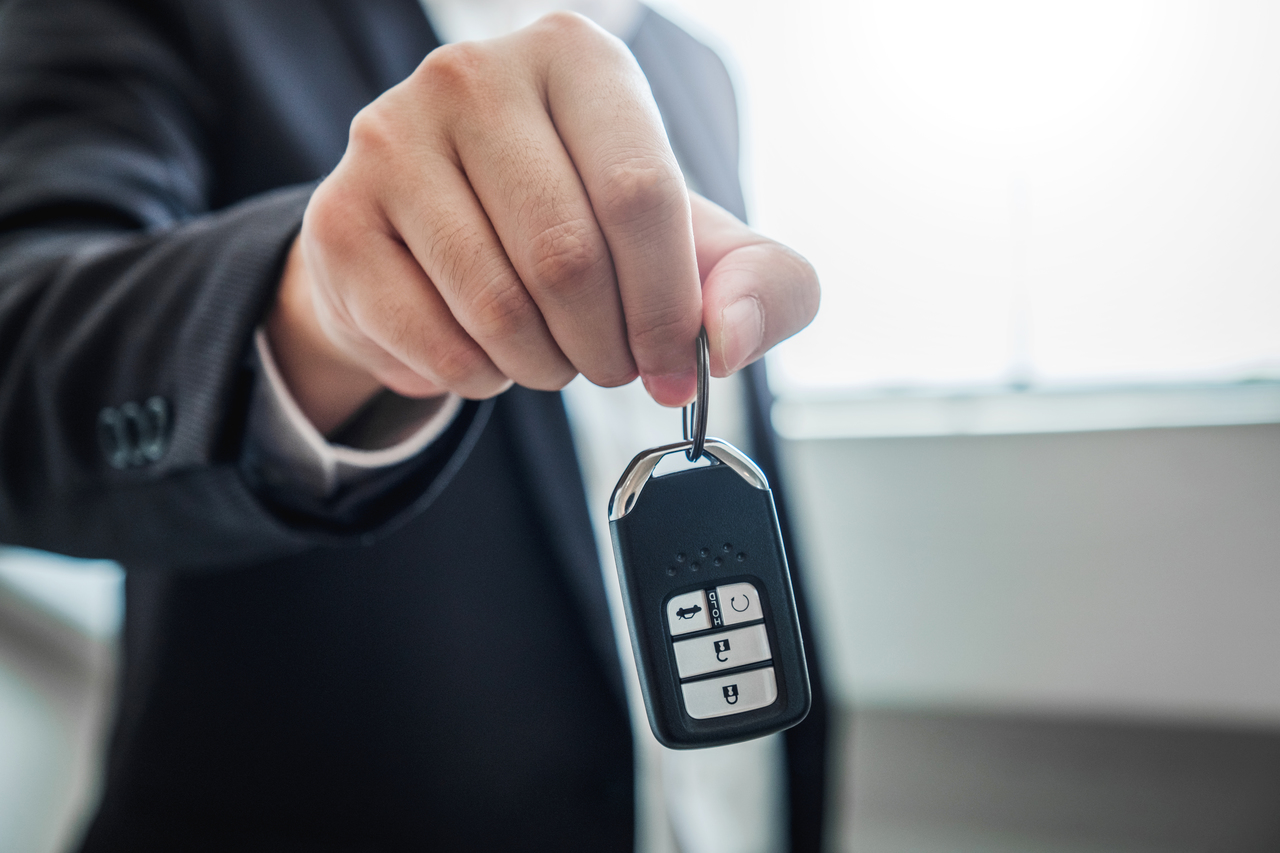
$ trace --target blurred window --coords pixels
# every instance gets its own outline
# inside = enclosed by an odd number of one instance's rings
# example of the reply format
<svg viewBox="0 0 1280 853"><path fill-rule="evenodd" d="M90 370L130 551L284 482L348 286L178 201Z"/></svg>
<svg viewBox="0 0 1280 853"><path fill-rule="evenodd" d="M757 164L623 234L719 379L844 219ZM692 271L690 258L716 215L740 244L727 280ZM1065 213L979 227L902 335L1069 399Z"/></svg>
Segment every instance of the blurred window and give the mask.
<svg viewBox="0 0 1280 853"><path fill-rule="evenodd" d="M660 0L655 5L714 45L731 64L743 107L744 175L756 226L802 252L816 265L823 283L823 309L814 326L771 357L772 378L783 397L924 392L1091 389L1280 380L1280 4L1265 2L1082 2L857 0Z"/></svg>

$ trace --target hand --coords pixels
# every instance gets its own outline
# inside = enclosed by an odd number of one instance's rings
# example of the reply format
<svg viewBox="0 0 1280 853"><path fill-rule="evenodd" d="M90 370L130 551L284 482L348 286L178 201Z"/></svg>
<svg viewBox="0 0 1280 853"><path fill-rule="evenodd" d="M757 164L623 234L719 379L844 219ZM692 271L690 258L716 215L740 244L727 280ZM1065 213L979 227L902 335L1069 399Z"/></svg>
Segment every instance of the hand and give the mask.
<svg viewBox="0 0 1280 853"><path fill-rule="evenodd" d="M658 403L681 406L694 395L694 338L707 325L713 374L727 376L810 322L817 309L818 283L810 265L792 251L753 233L728 213L687 191L644 77L625 45L579 16L558 12L504 39L444 46L431 53L410 77L365 108L353 122L345 156L312 197L285 268L268 332L276 359L301 408L322 432L338 426L382 386L415 398L452 391L469 398L491 397L515 382L535 389L560 389L579 373L604 387L626 384L639 375Z"/></svg>

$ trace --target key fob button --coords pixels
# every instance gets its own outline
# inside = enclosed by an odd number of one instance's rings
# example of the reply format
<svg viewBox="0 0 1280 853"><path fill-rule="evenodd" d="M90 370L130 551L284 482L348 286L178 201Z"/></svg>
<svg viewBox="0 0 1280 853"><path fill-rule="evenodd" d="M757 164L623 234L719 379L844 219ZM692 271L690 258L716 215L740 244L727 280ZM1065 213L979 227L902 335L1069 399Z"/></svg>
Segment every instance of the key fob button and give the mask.
<svg viewBox="0 0 1280 853"><path fill-rule="evenodd" d="M667 618L670 634L674 636L712 628L710 612L705 592L700 590L672 597L667 604Z"/></svg>
<svg viewBox="0 0 1280 853"><path fill-rule="evenodd" d="M717 595L719 602L723 625L731 625L760 620L764 618L757 589L751 584L746 582L717 587Z"/></svg>
<svg viewBox="0 0 1280 853"><path fill-rule="evenodd" d="M741 713L766 707L774 703L778 695L774 669L770 667L682 684L682 690L686 712L695 719L707 719Z"/></svg>
<svg viewBox="0 0 1280 853"><path fill-rule="evenodd" d="M684 678L769 660L771 655L766 629L762 623L751 627L675 642L674 647L679 677Z"/></svg>

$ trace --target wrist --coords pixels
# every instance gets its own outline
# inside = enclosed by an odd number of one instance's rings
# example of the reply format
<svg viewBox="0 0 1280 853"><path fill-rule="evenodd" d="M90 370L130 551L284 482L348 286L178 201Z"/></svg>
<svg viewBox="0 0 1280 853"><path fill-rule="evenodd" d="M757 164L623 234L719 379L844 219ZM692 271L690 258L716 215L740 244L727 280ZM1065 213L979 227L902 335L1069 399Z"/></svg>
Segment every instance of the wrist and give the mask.
<svg viewBox="0 0 1280 853"><path fill-rule="evenodd" d="M301 411L321 434L327 434L344 423L382 388L381 383L369 372L355 362L331 340L319 323L313 299L313 288L300 247L300 238L295 238L284 267L275 304L265 326L268 342L281 376Z"/></svg>

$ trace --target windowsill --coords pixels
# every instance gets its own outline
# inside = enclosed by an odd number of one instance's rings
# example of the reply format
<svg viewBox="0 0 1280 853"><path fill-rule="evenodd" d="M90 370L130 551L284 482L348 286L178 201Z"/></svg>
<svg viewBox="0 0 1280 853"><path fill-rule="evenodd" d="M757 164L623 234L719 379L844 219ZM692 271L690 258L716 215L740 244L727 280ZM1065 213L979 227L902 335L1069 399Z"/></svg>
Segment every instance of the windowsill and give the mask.
<svg viewBox="0 0 1280 853"><path fill-rule="evenodd" d="M1225 384L1126 386L1049 390L976 389L972 391L853 392L809 396L791 395L780 397L773 407L773 424L780 435L787 440L1048 433L1280 423L1280 380Z"/></svg>

